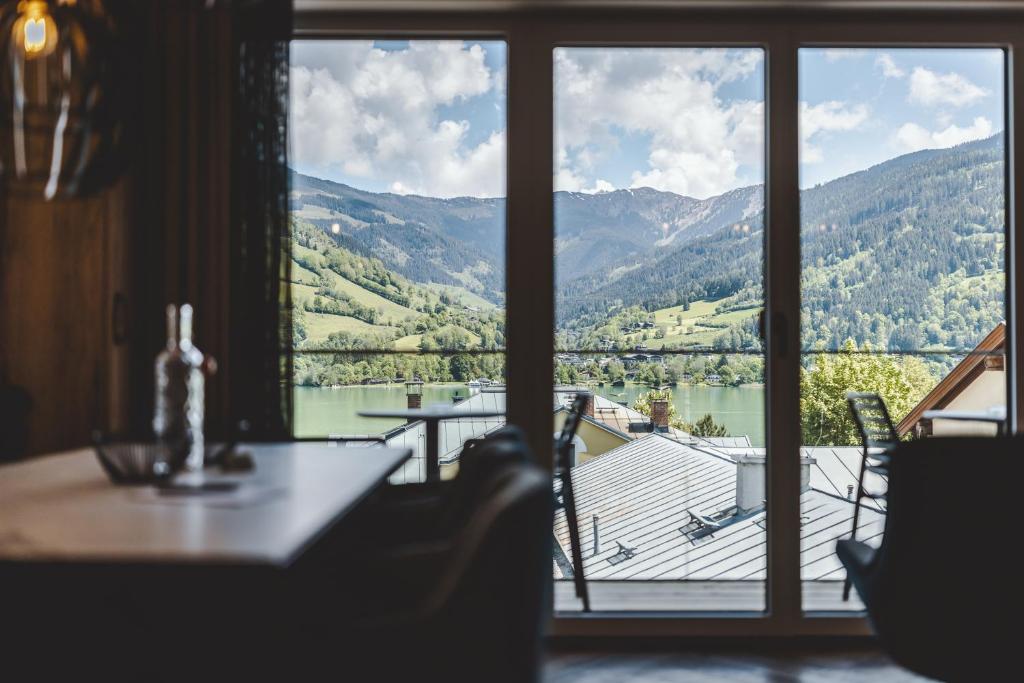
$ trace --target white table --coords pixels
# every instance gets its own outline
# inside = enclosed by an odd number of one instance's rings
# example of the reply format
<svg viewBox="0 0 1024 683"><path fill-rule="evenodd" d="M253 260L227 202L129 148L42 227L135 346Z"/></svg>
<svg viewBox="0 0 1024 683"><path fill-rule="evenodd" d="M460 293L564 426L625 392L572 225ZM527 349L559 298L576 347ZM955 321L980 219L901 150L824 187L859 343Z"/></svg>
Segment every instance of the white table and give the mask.
<svg viewBox="0 0 1024 683"><path fill-rule="evenodd" d="M72 451L0 467L0 562L142 564L223 564L286 567L411 456L410 449L378 448L337 448L318 443L291 443L241 446L253 454L257 467L250 473L208 476L240 480L238 499L233 504L229 495L165 499L147 487L115 486L107 478L91 450Z"/></svg>

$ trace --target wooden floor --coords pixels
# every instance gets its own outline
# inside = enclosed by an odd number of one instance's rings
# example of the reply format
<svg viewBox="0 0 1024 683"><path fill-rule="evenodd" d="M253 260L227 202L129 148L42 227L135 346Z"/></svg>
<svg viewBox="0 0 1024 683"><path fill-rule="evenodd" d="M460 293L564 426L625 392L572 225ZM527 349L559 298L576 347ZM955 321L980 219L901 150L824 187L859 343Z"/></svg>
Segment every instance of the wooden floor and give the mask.
<svg viewBox="0 0 1024 683"><path fill-rule="evenodd" d="M820 648L790 649L786 652L770 651L744 652L740 649L678 652L660 651L636 652L613 652L590 649L585 651L557 649L549 655L542 679L544 683L656 683L777 683L899 683L922 682L928 680L910 673L893 664L887 657L874 649L857 647L853 649Z"/></svg>

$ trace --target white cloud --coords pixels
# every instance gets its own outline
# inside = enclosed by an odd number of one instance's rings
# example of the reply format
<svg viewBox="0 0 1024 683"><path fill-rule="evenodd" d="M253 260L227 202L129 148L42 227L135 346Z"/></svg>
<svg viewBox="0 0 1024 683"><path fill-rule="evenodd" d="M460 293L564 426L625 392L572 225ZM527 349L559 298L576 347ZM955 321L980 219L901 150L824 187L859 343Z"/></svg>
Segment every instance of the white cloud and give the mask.
<svg viewBox="0 0 1024 683"><path fill-rule="evenodd" d="M875 58L875 65L881 69L884 78L889 79L889 78L900 79L906 77L906 73L902 68L898 67L892 57L887 53L882 53Z"/></svg>
<svg viewBox="0 0 1024 683"><path fill-rule="evenodd" d="M832 63L842 60L849 59L859 59L865 56L868 51L864 49L850 48L831 48L824 50L824 55L827 62Z"/></svg>
<svg viewBox="0 0 1024 683"><path fill-rule="evenodd" d="M801 148L800 153L800 163L818 163L823 161L823 153L820 147L814 144L813 138L822 132L847 131L857 129L868 119L870 111L866 105L862 104L851 105L845 102L835 101L826 101L812 106L805 102L801 102L799 108L799 124Z"/></svg>
<svg viewBox="0 0 1024 683"><path fill-rule="evenodd" d="M945 105L960 107L972 104L989 95L989 91L976 85L965 77L954 72L940 74L923 67L918 66L913 69L910 78L910 88L908 96L908 101L926 106Z"/></svg>
<svg viewBox="0 0 1024 683"><path fill-rule="evenodd" d="M555 55L556 111L556 189L580 191L603 186L591 176L601 161L618 152L623 132L650 140L646 153L646 167L632 170L631 187L647 186L697 197L711 196L744 184L739 173L742 164L757 165L754 175L759 176L763 153L763 103L739 100L724 102L718 92L723 85L746 77L760 68L763 54L758 50L638 49L558 49Z"/></svg>
<svg viewBox="0 0 1024 683"><path fill-rule="evenodd" d="M894 135L896 144L905 152L917 151L923 149L948 148L969 141L989 137L993 131L993 125L987 118L979 116L975 118L969 127L960 127L952 124L941 130L931 131L918 124L910 122L901 126Z"/></svg>
<svg viewBox="0 0 1024 683"><path fill-rule="evenodd" d="M446 119L438 114L440 109L485 94L504 82L504 72L492 72L484 62L485 52L479 45L467 46L459 41L412 42L407 50L389 51L378 49L368 42L331 42L328 49L312 43L302 43L294 47L291 75L291 155L303 168L329 175L339 171L348 176L388 182L392 191L446 197L461 195L494 196L504 195L505 131L497 131L472 146L466 142L471 127L467 121Z"/></svg>
<svg viewBox="0 0 1024 683"><path fill-rule="evenodd" d="M593 194L605 192L610 192L616 189L613 184L603 179L597 179L594 187L582 190L582 192Z"/></svg>

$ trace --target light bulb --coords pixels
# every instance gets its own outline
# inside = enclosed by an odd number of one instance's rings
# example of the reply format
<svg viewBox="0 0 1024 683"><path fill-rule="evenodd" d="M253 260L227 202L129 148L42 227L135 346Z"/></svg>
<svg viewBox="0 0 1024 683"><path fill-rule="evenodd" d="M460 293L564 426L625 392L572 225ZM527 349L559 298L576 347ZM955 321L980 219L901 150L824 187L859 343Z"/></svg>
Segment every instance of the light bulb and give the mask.
<svg viewBox="0 0 1024 683"><path fill-rule="evenodd" d="M22 0L18 6L19 16L12 27L14 42L23 49L26 59L33 59L45 56L53 52L57 42L57 27L47 8L47 3L41 0Z"/></svg>

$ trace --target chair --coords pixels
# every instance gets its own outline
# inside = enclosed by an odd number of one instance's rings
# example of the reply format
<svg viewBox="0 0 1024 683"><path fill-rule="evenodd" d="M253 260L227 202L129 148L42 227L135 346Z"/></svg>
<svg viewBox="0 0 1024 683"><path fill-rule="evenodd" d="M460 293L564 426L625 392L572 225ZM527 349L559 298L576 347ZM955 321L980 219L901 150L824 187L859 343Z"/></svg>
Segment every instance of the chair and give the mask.
<svg viewBox="0 0 1024 683"><path fill-rule="evenodd" d="M899 443L888 464L888 502L883 541L877 550L853 539L838 541L837 553L867 608L868 615L883 647L898 663L922 674L946 680L1000 680L1016 667L1018 620L1022 606L1019 565L1019 495L1024 473L1024 438L951 437Z"/></svg>
<svg viewBox="0 0 1024 683"><path fill-rule="evenodd" d="M571 476L571 471L573 464L573 442L586 405L593 397L589 392L578 392L573 400L555 444L555 477L560 486L556 491L555 507L564 509L569 530L571 559L576 596L582 601L584 613L591 611L588 588L584 573L580 533Z"/></svg>
<svg viewBox="0 0 1024 683"><path fill-rule="evenodd" d="M878 500L886 498L884 493L868 493L864 486L865 473L869 471L886 477L890 451L899 443L899 439L885 403L879 395L872 393L849 392L845 395L862 443L862 459L858 477L857 491L850 539L855 541L859 522L861 503L864 498ZM844 581L843 600L848 601L851 584L849 577Z"/></svg>
<svg viewBox="0 0 1024 683"><path fill-rule="evenodd" d="M515 426L506 425L483 437L467 440L460 453L458 474L450 480L413 483L385 487L357 512L359 520L355 525L363 529L365 542L372 545L395 545L406 541L444 538L451 535L463 521L492 473L509 464L529 463L529 451L523 432Z"/></svg>
<svg viewBox="0 0 1024 683"><path fill-rule="evenodd" d="M296 639L306 651L298 660L313 667L333 666L340 678L363 671L367 680L537 681L541 652L541 633L547 616L550 591L552 502L550 477L538 466L524 462L509 462L486 475L471 508L450 538L410 543L384 549L363 561L363 581L351 585L349 574L339 583L333 607L323 608L325 589L303 586L318 605L322 623L307 623ZM365 604L360 614L351 615L349 599L356 594ZM403 597L394 599L396 589Z"/></svg>

